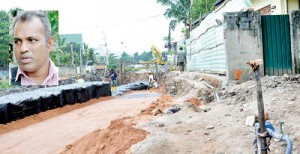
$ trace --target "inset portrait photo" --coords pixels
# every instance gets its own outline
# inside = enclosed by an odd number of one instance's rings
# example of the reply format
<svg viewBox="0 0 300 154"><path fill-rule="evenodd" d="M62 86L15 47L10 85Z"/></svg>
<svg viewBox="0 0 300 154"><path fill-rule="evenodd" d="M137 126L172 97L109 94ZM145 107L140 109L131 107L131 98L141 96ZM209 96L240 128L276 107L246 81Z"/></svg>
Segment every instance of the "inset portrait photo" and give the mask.
<svg viewBox="0 0 300 154"><path fill-rule="evenodd" d="M51 57L51 53L55 47L55 37L58 33L58 11L25 10L17 9L11 11L9 15L11 19L10 31L11 35L10 50L9 51L11 55L9 59L9 73L10 85L14 86L23 85L21 86L36 85L50 85L48 86L58 85L59 81L58 68L53 61Z"/></svg>

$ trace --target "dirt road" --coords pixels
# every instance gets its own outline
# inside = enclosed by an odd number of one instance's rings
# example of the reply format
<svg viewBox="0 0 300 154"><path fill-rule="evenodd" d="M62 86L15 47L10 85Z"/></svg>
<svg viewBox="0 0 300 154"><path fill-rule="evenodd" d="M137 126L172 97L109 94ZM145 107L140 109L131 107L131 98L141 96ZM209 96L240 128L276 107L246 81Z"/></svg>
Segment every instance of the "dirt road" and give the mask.
<svg viewBox="0 0 300 154"><path fill-rule="evenodd" d="M149 104L157 99L161 94L155 92L145 91L140 91L111 99L88 106L47 120L42 122L31 125L24 128L6 133L0 135L0 153L40 153L59 153L69 144L74 142L97 129L103 129L107 127L112 120L127 116L133 116L139 113L143 109L150 105Z"/></svg>

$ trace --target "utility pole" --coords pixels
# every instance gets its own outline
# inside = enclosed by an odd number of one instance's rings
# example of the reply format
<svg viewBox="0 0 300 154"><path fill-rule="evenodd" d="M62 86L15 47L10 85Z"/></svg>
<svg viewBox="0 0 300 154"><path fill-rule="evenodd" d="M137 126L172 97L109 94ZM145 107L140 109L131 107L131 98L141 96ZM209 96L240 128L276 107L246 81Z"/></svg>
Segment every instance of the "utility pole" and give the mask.
<svg viewBox="0 0 300 154"><path fill-rule="evenodd" d="M123 76L123 69L124 65L123 67L123 61L121 57L120 60L120 67L119 65L120 69L120 85L124 84L123 83L123 79L124 81Z"/></svg>
<svg viewBox="0 0 300 154"><path fill-rule="evenodd" d="M108 59L109 55L109 51L107 47L107 45L105 33L103 30L103 39L105 44L104 44L106 52L106 65L104 75L106 74L108 65L109 65L109 60Z"/></svg>
<svg viewBox="0 0 300 154"><path fill-rule="evenodd" d="M80 73L82 73L82 48L80 46Z"/></svg>
<svg viewBox="0 0 300 154"><path fill-rule="evenodd" d="M74 58L73 47L73 43L71 43L71 57L72 55L71 59L72 57L71 63L72 61L72 65L74 65Z"/></svg>

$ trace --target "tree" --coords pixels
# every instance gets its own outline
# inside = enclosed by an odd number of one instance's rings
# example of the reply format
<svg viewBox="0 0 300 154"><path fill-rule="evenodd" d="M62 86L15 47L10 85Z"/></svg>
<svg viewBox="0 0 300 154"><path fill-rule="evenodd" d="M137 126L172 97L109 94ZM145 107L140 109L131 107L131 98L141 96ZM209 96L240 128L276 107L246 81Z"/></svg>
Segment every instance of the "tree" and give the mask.
<svg viewBox="0 0 300 154"><path fill-rule="evenodd" d="M66 40L65 38L61 38L60 35L58 35L55 41L55 50L54 48L53 52L50 53L51 58L54 62L56 65L60 66L61 64L61 55L64 54L63 48L67 46L66 44Z"/></svg>
<svg viewBox="0 0 300 154"><path fill-rule="evenodd" d="M189 36L189 33L192 29L192 23L199 18L200 12L208 12L208 9L211 9L215 0L205 0L207 1L201 0L195 0L192 4L192 0L157 0L157 3L159 3L164 6L168 7L165 12L165 14L164 14L167 18L172 19L169 24L169 32L168 36L170 41L171 35L171 30L174 30L179 23L184 23L185 27L185 29L188 29L188 34L185 34L185 36ZM168 45L170 45L170 42L169 41Z"/></svg>
<svg viewBox="0 0 300 154"><path fill-rule="evenodd" d="M136 53L135 51L134 55L133 59L134 57L134 62L139 62L139 55L137 51Z"/></svg>
<svg viewBox="0 0 300 154"><path fill-rule="evenodd" d="M114 53L110 53L108 56L109 65L106 67L110 70L111 69L116 69L117 67L118 65L119 67L119 61L117 57Z"/></svg>
<svg viewBox="0 0 300 154"><path fill-rule="evenodd" d="M145 51L139 56L139 60L146 61L151 61L152 59L152 52L150 51L145 52L147 51Z"/></svg>
<svg viewBox="0 0 300 154"><path fill-rule="evenodd" d="M83 64L87 64L89 57L89 48L88 44L84 43L83 44L84 48L83 55Z"/></svg>
<svg viewBox="0 0 300 154"><path fill-rule="evenodd" d="M125 62L132 62L132 57L125 52L123 52L121 56L122 61Z"/></svg>
<svg viewBox="0 0 300 154"><path fill-rule="evenodd" d="M56 65L60 65L60 59L61 49L64 44L65 40L60 38L59 32L58 27L59 29L59 15L57 10L53 10L55 11L47 11L48 18L51 26L51 34L54 38L54 49L50 54L50 56L52 60Z"/></svg>
<svg viewBox="0 0 300 154"><path fill-rule="evenodd" d="M170 29L174 30L178 23L179 23L183 22L185 25L186 26L191 23L191 13L190 4L191 0L175 0L177 1L171 0L157 0L157 3L159 3L163 5L168 7L165 12L164 15L168 18L173 19L170 21L169 28Z"/></svg>
<svg viewBox="0 0 300 154"><path fill-rule="evenodd" d="M93 48L89 48L88 44L84 43L83 42L84 50L82 53L83 55L83 64L85 64L89 61L96 62L96 57L95 49ZM99 60L99 59L97 60L98 62ZM98 56L99 58L99 55Z"/></svg>
<svg viewBox="0 0 300 154"><path fill-rule="evenodd" d="M0 67L7 66L8 66L9 60L9 41L11 38L9 34L9 29L10 23L8 13L7 13L4 11L0 11Z"/></svg>
<svg viewBox="0 0 300 154"><path fill-rule="evenodd" d="M99 53L95 53L95 63L98 64L104 64L105 62L105 56L101 56Z"/></svg>
<svg viewBox="0 0 300 154"><path fill-rule="evenodd" d="M91 48L89 48L89 56L88 54L89 61L95 62L95 53L94 55L95 49Z"/></svg>
<svg viewBox="0 0 300 154"><path fill-rule="evenodd" d="M73 42L69 43L68 46L69 50L66 51L69 51L72 55L71 50L72 44L73 46L74 62L75 66L79 66L80 64L80 51L81 45L77 43ZM71 54L71 58L72 60L72 56Z"/></svg>
<svg viewBox="0 0 300 154"><path fill-rule="evenodd" d="M201 19L201 16L208 14L210 11L214 9L214 6L213 5L216 0L193 0L192 11L192 21L194 21L198 19L199 19L199 16Z"/></svg>
<svg viewBox="0 0 300 154"><path fill-rule="evenodd" d="M47 12L49 21L51 25L51 32L52 34L50 35L54 36L54 37L56 41L57 37L59 37L59 14L57 10L53 10L55 11L49 11Z"/></svg>

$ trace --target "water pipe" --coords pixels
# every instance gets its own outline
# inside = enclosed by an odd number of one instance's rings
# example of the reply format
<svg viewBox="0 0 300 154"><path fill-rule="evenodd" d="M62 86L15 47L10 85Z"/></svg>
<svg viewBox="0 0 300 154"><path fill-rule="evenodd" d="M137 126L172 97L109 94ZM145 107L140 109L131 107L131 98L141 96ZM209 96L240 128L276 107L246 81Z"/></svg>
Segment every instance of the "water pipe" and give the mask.
<svg viewBox="0 0 300 154"><path fill-rule="evenodd" d="M287 136L276 132L273 130L269 128L267 128L268 133L269 135L278 139L281 141L285 141L287 144L286 153L284 154L291 154L292 152L292 143L291 139Z"/></svg>
<svg viewBox="0 0 300 154"><path fill-rule="evenodd" d="M208 83L203 80L205 79L202 79L201 82L203 83L208 87L213 90L215 98L216 98L217 102L221 101L220 100L219 96L215 88Z"/></svg>

